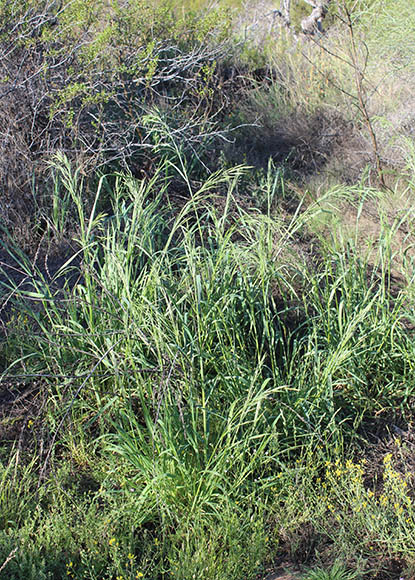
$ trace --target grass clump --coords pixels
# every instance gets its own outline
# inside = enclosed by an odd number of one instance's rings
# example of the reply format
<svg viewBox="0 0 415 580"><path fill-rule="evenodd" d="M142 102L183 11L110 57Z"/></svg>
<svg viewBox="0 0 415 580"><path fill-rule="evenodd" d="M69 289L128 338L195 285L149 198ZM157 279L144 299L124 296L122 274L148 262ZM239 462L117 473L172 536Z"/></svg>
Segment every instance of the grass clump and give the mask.
<svg viewBox="0 0 415 580"><path fill-rule="evenodd" d="M330 570L318 569L309 572L305 577L308 580L351 580L357 576L353 573L349 572L339 564L336 562Z"/></svg>
<svg viewBox="0 0 415 580"><path fill-rule="evenodd" d="M20 493L31 498L35 518L20 514L15 492L3 497L3 510L9 505L4 528L25 556L8 565L18 579L28 553L37 575L67 573L92 578L142 573L146 576L233 578L241 573L250 578L261 570L274 551L290 542L293 559L305 563L327 542L347 560L353 548L353 562L362 573L370 570L373 552L384 561L409 557L408 528L412 523L409 482L401 489L386 462L382 481L392 512L388 513L375 481L367 492L365 464L352 458L375 425L411 420L413 348L404 323L411 311L404 284L391 299L391 273L396 254L391 250L392 230L385 224L377 243L364 255L350 237L331 244L315 239L319 259L309 261L296 241L308 230L321 228L321 217L339 195L338 189L288 215L277 198L272 172L261 184L261 196L273 201L265 215L236 201L245 168L237 167L214 174L208 181L195 186L179 152L178 162L166 161L150 181L118 176L113 189L103 177L88 215L82 196L82 187L65 159L58 159L56 169L80 220L73 254L51 279L20 253L11 251L17 268L31 276L26 287L9 278L10 298L26 318L26 332L4 349L5 377L30 371L40 378L48 397L41 421L50 434L48 441L34 428L35 439L46 448L35 452L35 464L28 464L29 484ZM188 187L188 199L175 208L172 188L179 176ZM300 525L311 526L310 546L296 540ZM106 213L98 213L99 199L105 190L111 204ZM76 512L70 506L76 497L83 497ZM354 191L342 191L343 198L353 200ZM389 534L387 543L376 543L379 535ZM11 467L5 470L5 481L10 479ZM38 468L40 483L32 478Z"/></svg>
<svg viewBox="0 0 415 580"><path fill-rule="evenodd" d="M93 2L36 5L31 2L0 4L5 21L0 38L0 67L17 66L11 55L23 55L22 81L14 84L3 74L0 85L20 96L25 85L32 128L31 153L24 158L33 173L37 227L29 253L3 220L1 249L0 434L0 578L149 579L262 580L286 562L303 578L406 578L414 574L414 502L413 427L414 374L413 145L405 138L405 167L394 181L381 140L363 147L368 130L378 131L374 116L378 94L370 89L377 76L371 51L364 60L368 18L378 3L342 4L349 18L341 22L332 9L326 21L328 34L300 42L295 36L303 11L296 9L294 29L264 32L265 41L237 43L230 13L214 9L201 18L196 8L185 12L169 2L141 5ZM355 165L347 159L347 135L362 144L364 160ZM336 163L351 170L346 183L337 183ZM25 146L27 134L16 124L15 145ZM7 117L8 93L0 97L0 116ZM33 109L30 99L45 87L45 98ZM42 176L32 162L42 159ZM63 66L71 45L71 66ZM373 165L362 174L365 161ZM357 103L357 116L349 111Z"/></svg>

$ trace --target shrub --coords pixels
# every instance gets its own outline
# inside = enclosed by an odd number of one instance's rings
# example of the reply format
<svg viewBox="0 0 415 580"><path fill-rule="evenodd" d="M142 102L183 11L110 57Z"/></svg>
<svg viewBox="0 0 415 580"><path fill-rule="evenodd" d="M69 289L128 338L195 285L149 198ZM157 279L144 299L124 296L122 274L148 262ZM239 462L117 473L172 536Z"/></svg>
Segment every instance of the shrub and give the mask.
<svg viewBox="0 0 415 580"><path fill-rule="evenodd" d="M200 15L190 11L178 16L167 2L132 3L121 0L108 3L97 0L68 2L16 0L0 4L0 122L3 129L0 140L1 158L0 164L1 210L3 222L7 225L24 220L29 214L26 206L32 204L32 172L37 176L36 187L43 193L41 176L46 177L43 162L58 150L65 152L85 174L106 164L127 167L138 172L152 162L147 153L157 144L149 135L143 119L148 110L157 108L183 147L191 150L217 131L215 115L223 105L217 62L228 51L227 30L230 21L220 9ZM198 158L203 157L203 151L199 149Z"/></svg>

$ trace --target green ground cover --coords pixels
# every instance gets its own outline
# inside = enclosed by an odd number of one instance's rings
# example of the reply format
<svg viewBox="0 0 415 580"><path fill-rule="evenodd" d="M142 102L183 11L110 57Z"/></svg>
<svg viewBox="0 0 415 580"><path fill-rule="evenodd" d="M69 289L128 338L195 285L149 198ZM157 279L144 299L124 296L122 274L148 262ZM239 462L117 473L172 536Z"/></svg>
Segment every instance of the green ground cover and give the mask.
<svg viewBox="0 0 415 580"><path fill-rule="evenodd" d="M128 8L121 3L88 2L37 7L24 2L0 3L0 14L22 32L17 41L2 29L2 62L15 62L4 47L31 60L41 89L48 88L32 120L32 150L21 125L15 124L15 147L6 150L18 160L26 149L28 165L13 163L15 171L32 171L27 193L29 212L23 223L7 205L16 191L5 185L1 268L0 579L96 579L261 580L285 561L308 579L411 578L415 574L414 439L415 351L414 340L414 151L403 103L391 105L398 88L372 93L373 84L398 57L397 43L381 44L386 55L375 68L378 32L367 25L374 9L402 40L403 18L389 19L390 3L354 3L352 37L347 47L334 11L325 46L270 33L264 44L241 38L235 24L245 8L234 12L224 5L204 16L200 5L179 20L174 3ZM407 65L404 52L400 67L390 69L403 95L409 94L412 60ZM6 119L10 78L2 77L1 113ZM70 46L74 47L70 70L61 78L62 57ZM327 131L337 131L334 141L327 142ZM343 63L341 50L348 51L350 60Z"/></svg>

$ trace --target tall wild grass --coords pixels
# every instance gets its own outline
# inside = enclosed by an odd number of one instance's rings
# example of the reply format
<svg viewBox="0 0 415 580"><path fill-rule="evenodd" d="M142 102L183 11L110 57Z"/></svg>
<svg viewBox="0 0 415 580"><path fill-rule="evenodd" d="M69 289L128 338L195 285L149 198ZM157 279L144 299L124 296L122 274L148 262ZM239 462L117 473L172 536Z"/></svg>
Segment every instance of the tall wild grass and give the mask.
<svg viewBox="0 0 415 580"><path fill-rule="evenodd" d="M323 513L330 513L335 500L314 501L326 464L343 463L362 449L373 426L409 422L414 391L413 305L411 248L393 244L403 222L382 220L378 238L365 249L358 240L361 205L357 202L355 231L341 236L333 226L336 206L377 193L338 188L313 201L301 200L289 212L278 197L280 176L271 166L257 196L266 201L264 214L243 200L243 184L251 170L243 165L219 172L195 184L178 149L148 181L121 175L100 178L93 203L85 206L81 179L63 156L55 158L56 199L55 232L66 219L77 220L77 239L72 242L73 253L56 272L49 275L9 245L9 253L26 282L18 283L11 277L3 283L4 295L14 306L14 324L2 346L3 377L36 375L47 400L42 420L49 433L35 453L36 465L25 466L23 485L12 474L13 459L4 467L2 495L4 558L10 546L19 545L19 556L8 563L7 578L51 578L64 573L75 578L167 578L254 578L287 537L317 514L322 536L329 533ZM349 498L336 506L342 517L364 488L363 479L354 496L344 476ZM360 542L357 561L361 565L369 544ZM353 535L342 533L342 545L353 546ZM17 498L22 494L28 499L23 511ZM74 517L69 508L73 501L80 502ZM306 251L301 240L312 239Z"/></svg>

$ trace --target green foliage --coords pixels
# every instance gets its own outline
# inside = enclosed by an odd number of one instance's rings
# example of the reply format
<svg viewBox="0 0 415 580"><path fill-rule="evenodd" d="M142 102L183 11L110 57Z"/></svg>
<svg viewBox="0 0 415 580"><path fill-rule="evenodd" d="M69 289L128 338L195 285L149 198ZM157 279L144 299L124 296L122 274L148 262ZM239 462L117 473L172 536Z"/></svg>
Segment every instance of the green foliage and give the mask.
<svg viewBox="0 0 415 580"><path fill-rule="evenodd" d="M8 564L8 577L22 578L63 574L94 579L141 573L152 578L167 571L177 579L204 573L209 579L253 577L270 555L270 547L292 537L293 554L298 526L311 524L346 557L349 550L356 550L356 567L373 552L385 559L398 551L404 557L412 545L405 535L412 521L410 498L385 463L383 480L392 512L383 518L384 506L367 495L364 480L364 464L347 460L369 421L381 416L411 417L410 400L414 396L412 343L403 323L411 316L410 301L413 272L407 271L408 286L391 300L391 268L406 252L391 245L399 224L382 223L378 240L364 253L357 243L360 221L348 236L331 227L332 240L324 234L317 246L322 258L316 266L303 259L294 241L312 227L317 234L333 219L338 201L356 199L356 189L335 189L285 218L279 204L280 174L271 163L256 192L268 214L242 208L235 196L248 168L236 167L219 172L195 186L182 153L157 119L151 118L167 156L151 181L117 176L112 189L104 176L100 181L92 204L84 200L82 179L64 156L56 157L53 165L59 198L66 200L54 223L57 229L69 211L78 221L77 251L54 276L64 284L52 283L17 250L13 254L18 268L29 273L32 288L19 288L9 279L16 308L23 307L26 331L4 351L6 375L28 369L47 378L48 403L44 419L54 436L45 462L61 467L51 483L32 496L33 463L20 479L12 478L12 463L4 469L2 506L5 551L18 544L20 556ZM188 191L188 201L175 209L169 196L178 179ZM376 551L375 534L387 534L391 521L395 530L383 551ZM112 203L105 214L98 212L103 192ZM374 191L359 192L360 197L376 198ZM26 298L35 299L43 307L32 308ZM297 316L293 317L288 303L296 304ZM27 511L18 510L24 496ZM222 199L220 213L214 207Z"/></svg>
<svg viewBox="0 0 415 580"><path fill-rule="evenodd" d="M335 563L330 570L318 569L313 570L308 573L305 577L306 580L351 580L356 577L356 574L348 571L344 568L339 563Z"/></svg>
<svg viewBox="0 0 415 580"><path fill-rule="evenodd" d="M11 122L9 135L28 147L18 159L28 159L31 182L34 158L47 160L49 189L35 192L41 242L29 257L3 228L0 314L4 317L0 346L1 432L6 443L0 454L0 579L191 579L226 580L264 578L280 554L301 566L306 580L344 580L392 573L410 577L414 561L413 401L415 396L413 210L414 146L403 140L405 167L395 191L379 191L365 184L317 188L304 194L298 174L324 172L333 149L317 150L315 131L324 140L339 120L352 120L356 73L364 84L359 112L372 116L380 89L370 89L391 61L411 73L403 22L412 23L404 1L398 16L389 2L348 2L357 45L355 56L333 7L327 21L331 33L307 43L294 42L289 34L263 35L264 51L252 42L236 48L232 1L201 13L202 2L134 2L93 0L58 2L0 1L1 82L0 120ZM229 127L255 120L255 127L247 129L218 156L217 145ZM258 154L260 169L239 164L240 156L251 148ZM292 18L296 27L309 8L296 2ZM7 96L20 96L17 123ZM53 252L65 245L65 258L55 263ZM383 29L370 24L377 13ZM4 173L10 155L2 156ZM255 69L255 80L245 77Z"/></svg>
<svg viewBox="0 0 415 580"><path fill-rule="evenodd" d="M410 5L406 0L392 1L379 0L372 3L371 9L362 20L362 25L366 31L370 51L374 59L378 60L386 60L391 71L402 72L406 70L413 72L414 56L414 49L410 39L413 35L415 30L415 17ZM376 26L371 26L374 12L376 15Z"/></svg>

